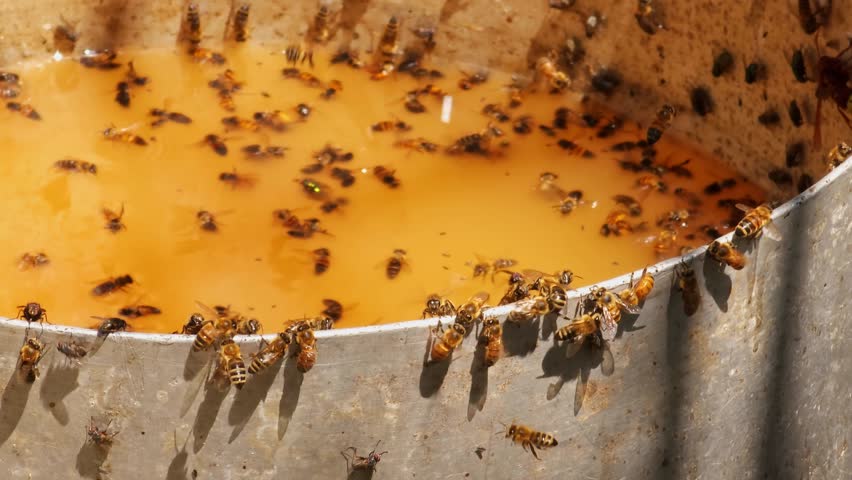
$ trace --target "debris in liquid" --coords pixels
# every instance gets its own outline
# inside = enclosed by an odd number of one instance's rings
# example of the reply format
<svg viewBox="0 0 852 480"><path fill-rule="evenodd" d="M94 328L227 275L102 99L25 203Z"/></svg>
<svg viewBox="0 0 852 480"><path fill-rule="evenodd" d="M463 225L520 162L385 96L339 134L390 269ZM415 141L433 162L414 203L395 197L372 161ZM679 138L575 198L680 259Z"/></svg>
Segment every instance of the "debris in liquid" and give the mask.
<svg viewBox="0 0 852 480"><path fill-rule="evenodd" d="M85 68L71 59L15 68L25 82L23 95L37 105L41 121L34 122L14 111L0 111L5 133L0 138L0 150L9 161L0 163L0 173L13 188L6 195L0 233L8 259L0 271L0 304L10 313L24 299L36 299L50 309L53 323L92 327L92 316L105 316L139 300L159 307L164 314L129 320L134 331L175 332L196 308L196 300L233 307L263 321L267 331L275 331L284 320L321 313L325 297L349 306L335 328L419 318L427 295L438 291L458 304L483 289L498 299L506 289L505 276L473 276L472 266L480 258L516 258L516 269L531 268L549 272L569 268L582 277L572 287L593 283L657 262L658 219L675 210L692 209L686 228L677 227L676 240L662 256L676 256L682 247L708 244L707 232L729 232L739 218L717 201L728 198L760 204L765 194L743 179L716 196L704 196L705 186L738 176L709 157L672 140L668 133L655 145L656 164L673 168L656 179L668 185L666 193L637 187L637 178L655 173L641 166L642 149L630 145L645 139L647 128L626 120L621 127L606 110L582 109L575 94L549 95L543 86L510 112L513 121L523 118L523 133L482 113L487 104L507 105L509 75L494 72L471 92L458 88L454 67L445 68L446 78L428 80L452 98L452 116L445 96L420 95L426 113L413 114L406 108L406 93L426 85L400 73L381 81L371 80L368 72L330 63L318 50L314 67L298 65L325 85L336 85L333 97L308 83L283 77L287 58L248 44L228 55L229 65L199 64L168 50L120 51L116 61L130 61L150 79L144 89L136 89L130 109L114 103L114 87L126 72ZM601 236L606 217L619 208L615 196L628 195L640 201L642 216L629 218L634 233ZM277 111L288 122L285 129L225 130L221 118ZM287 208L303 220L317 218L329 233L293 238L272 213ZM244 85L232 94L234 112L221 108L215 89L205 87L229 67ZM354 154L350 160L309 175L299 172L328 144ZM565 214L553 189L537 189L543 171L557 174L553 185L568 192L582 191L582 202ZM102 279L131 273L135 283L104 298L88 294ZM124 204L126 229L117 236L104 229L102 206ZM472 134L494 154L445 154L445 149L461 138ZM53 165L64 157L97 164L97 175L72 174ZM152 128L149 111L164 108L192 117L192 123L168 122ZM405 249L407 265L394 280L386 277L385 263L395 249ZM324 275L315 275L311 252L319 247L334 251L334 260ZM23 252L45 251L51 264L22 271L17 266ZM103 131L111 127L138 135L147 145L105 140ZM250 188L232 188L219 180L220 173L235 171L254 180ZM242 152L247 145L286 150L286 155L253 160ZM411 131L373 132L370 126L392 118L411 125ZM400 188L390 188L372 177L378 164L394 171ZM222 156L198 139L216 134L233 147ZM215 233L201 229L196 215L202 210L218 213ZM354 176L346 188L331 172L334 167L344 168ZM308 195L300 180L317 181L317 195ZM704 201L700 207L685 201L684 188ZM415 140L419 144L439 144L440 148L404 148ZM298 105L310 105L310 117L299 118ZM692 178L677 175L674 166L690 171ZM559 106L569 108L567 123L563 112L553 118ZM640 112L636 117L647 122L654 112Z"/></svg>

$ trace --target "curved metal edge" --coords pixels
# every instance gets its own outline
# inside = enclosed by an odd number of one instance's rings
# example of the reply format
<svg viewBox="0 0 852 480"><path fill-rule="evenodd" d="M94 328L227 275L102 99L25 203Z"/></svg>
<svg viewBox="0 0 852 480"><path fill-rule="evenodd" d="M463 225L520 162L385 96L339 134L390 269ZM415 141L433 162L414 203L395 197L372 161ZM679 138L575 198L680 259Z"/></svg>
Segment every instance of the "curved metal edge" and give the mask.
<svg viewBox="0 0 852 480"><path fill-rule="evenodd" d="M316 332L317 338L350 337L436 326L439 321L451 321L453 317L436 317L422 320L408 320L387 324L326 330ZM773 221L787 216L797 207L810 200L836 179L852 169L852 155L806 190L773 210L772 217ZM108 336L135 341L151 342L162 345L179 344L190 344L195 340L193 335L124 332L117 332ZM587 294L594 288L599 287L614 289L627 285L631 277L641 275L642 268L601 282L576 289L568 290L568 301L575 301ZM96 337L96 330L78 327L48 324L38 328L40 332L44 331L54 334L81 337L91 340ZM662 261L647 267L654 272L665 272L681 262L691 262L704 254L707 244L691 251L684 255ZM483 313L487 317L501 317L513 310L516 304L510 304L490 308ZM0 317L0 325L21 329L34 328L25 321ZM258 336L239 335L234 339L241 344L250 344L258 342L262 339L271 340L275 334ZM733 236L733 231L717 239L730 242Z"/></svg>

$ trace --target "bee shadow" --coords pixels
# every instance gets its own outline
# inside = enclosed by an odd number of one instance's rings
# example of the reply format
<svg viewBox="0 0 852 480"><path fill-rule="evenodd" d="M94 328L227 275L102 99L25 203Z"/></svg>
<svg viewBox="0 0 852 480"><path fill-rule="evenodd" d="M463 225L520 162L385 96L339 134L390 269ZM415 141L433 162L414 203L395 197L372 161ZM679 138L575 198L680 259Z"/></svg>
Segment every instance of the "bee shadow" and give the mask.
<svg viewBox="0 0 852 480"><path fill-rule="evenodd" d="M542 374L539 378L558 377L555 382L549 385L546 396L546 400L551 400L558 396L564 384L572 380L578 380L581 374L586 380L593 369L602 363L603 355L602 349L590 347L588 340L579 346L565 342L553 346L546 352L542 362ZM576 394L575 396L575 416L580 407L576 403ZM577 350L574 354L570 354L572 350Z"/></svg>
<svg viewBox="0 0 852 480"><path fill-rule="evenodd" d="M265 400L273 382L281 368L283 362L278 361L272 366L251 377L246 383L242 389L236 392L231 408L229 412L228 421L234 428L230 437L227 443L232 443L240 434L259 405L260 402Z"/></svg>
<svg viewBox="0 0 852 480"><path fill-rule="evenodd" d="M374 469L352 469L349 473L346 480L368 480L372 479L374 473Z"/></svg>
<svg viewBox="0 0 852 480"><path fill-rule="evenodd" d="M32 383L19 380L18 369L16 368L12 372L8 382L0 399L0 445L4 444L15 430L21 418L28 399L29 393L32 387Z"/></svg>
<svg viewBox="0 0 852 480"><path fill-rule="evenodd" d="M207 383L205 390L205 395L198 409L192 430L194 436L193 449L196 454L204 447L210 431L217 417L223 401L230 389L221 389L214 383Z"/></svg>
<svg viewBox="0 0 852 480"><path fill-rule="evenodd" d="M82 478L100 479L104 477L102 466L106 461L109 454L109 445L102 446L86 440L78 452L75 468Z"/></svg>
<svg viewBox="0 0 852 480"><path fill-rule="evenodd" d="M722 312L727 312L728 308L728 302L732 289L732 282L730 277L724 273L725 268L725 264L711 259L706 259L703 263L703 273L705 281L705 288Z"/></svg>
<svg viewBox="0 0 852 480"><path fill-rule="evenodd" d="M642 313L635 313L637 314L623 312L621 319L618 324L618 328L616 334L616 338L621 338L625 332L626 333L642 330L646 327L643 326L636 327L635 324L638 320L641 314Z"/></svg>
<svg viewBox="0 0 852 480"><path fill-rule="evenodd" d="M166 475L166 480L186 480L188 475L187 469L188 453L185 448L177 453L170 463Z"/></svg>
<svg viewBox="0 0 852 480"><path fill-rule="evenodd" d="M342 0L342 7L339 14L339 27L350 39L356 27L361 21L370 3L370 0Z"/></svg>
<svg viewBox="0 0 852 480"><path fill-rule="evenodd" d="M560 316L558 312L550 313L543 316L541 324L541 329L540 336L541 340L548 340L554 332L558 329L557 322Z"/></svg>
<svg viewBox="0 0 852 480"><path fill-rule="evenodd" d="M79 369L75 366L64 366L56 363L52 363L45 375L40 387L40 399L44 407L48 409L57 421L63 426L69 424L69 416L67 408L64 403L64 399L73 391L79 387L78 379L79 375Z"/></svg>
<svg viewBox="0 0 852 480"><path fill-rule="evenodd" d="M453 354L451 353L448 359L438 362L430 362L424 363L421 373L419 385L420 394L424 398L428 398L436 394L441 387L444 381L451 363Z"/></svg>
<svg viewBox="0 0 852 480"><path fill-rule="evenodd" d="M485 365L486 342L478 341L474 354L470 369L471 381L467 417L468 421L472 420L477 411L482 411L486 402L488 387L488 375L489 367Z"/></svg>
<svg viewBox="0 0 852 480"><path fill-rule="evenodd" d="M290 422L298 404L301 388L304 378L304 374L298 370L297 364L297 360L295 356L288 356L284 363L283 370L283 392L279 404L278 429L278 439L281 440L286 433Z"/></svg>
<svg viewBox="0 0 852 480"><path fill-rule="evenodd" d="M209 356L209 351L195 352L190 348L188 352L184 367L183 378L187 381L193 380L203 368L205 366Z"/></svg>
<svg viewBox="0 0 852 480"><path fill-rule="evenodd" d="M502 338L505 353L509 356L519 356L523 357L533 352L537 345L541 321L541 317L537 317L534 321L509 322L509 321L504 322Z"/></svg>

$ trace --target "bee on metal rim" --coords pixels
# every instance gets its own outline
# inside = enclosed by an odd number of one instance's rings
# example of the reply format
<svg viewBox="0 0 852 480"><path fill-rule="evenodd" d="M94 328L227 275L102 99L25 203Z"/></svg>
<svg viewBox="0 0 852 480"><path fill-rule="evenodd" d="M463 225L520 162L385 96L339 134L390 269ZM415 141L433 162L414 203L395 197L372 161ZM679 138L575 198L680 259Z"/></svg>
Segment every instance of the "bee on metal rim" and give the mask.
<svg viewBox="0 0 852 480"><path fill-rule="evenodd" d="M96 319L101 321L97 329L97 336L100 338L107 338L110 334L121 331L125 331L129 325L125 320L115 317L101 317L93 316L90 318Z"/></svg>
<svg viewBox="0 0 852 480"><path fill-rule="evenodd" d="M840 142L832 148L827 154L825 158L828 166L828 170L830 171L837 167L852 155L852 146L851 146L844 142Z"/></svg>
<svg viewBox="0 0 852 480"><path fill-rule="evenodd" d="M529 321L546 314L550 312L550 306L545 295L539 294L529 299L528 302L520 304L507 315L507 321L518 324L524 321ZM516 289L525 287L522 283L517 285L513 285Z"/></svg>
<svg viewBox="0 0 852 480"><path fill-rule="evenodd" d="M361 471L365 470L371 472L376 471L376 466L381 460L382 456L388 453L388 451L377 453L378 447L381 441L379 441L366 457L357 455L357 451L356 447L351 446L346 449L341 451L341 455L346 459L348 472L359 470ZM350 457L348 453L350 449L352 452Z"/></svg>
<svg viewBox="0 0 852 480"><path fill-rule="evenodd" d="M87 441L107 450L112 445L114 438L119 432L118 431L110 433L109 428L112 422L112 418L107 424L106 427L102 428L98 427L94 417L91 417L90 424L86 427Z"/></svg>
<svg viewBox="0 0 852 480"><path fill-rule="evenodd" d="M180 334L189 335L197 335L199 331L204 327L205 321L204 317L199 313L192 313L186 323L181 327Z"/></svg>
<svg viewBox="0 0 852 480"><path fill-rule="evenodd" d="M467 332L466 328L460 323L452 323L449 328L445 330L439 320L437 327L430 328L430 339L432 342L429 359L433 362L440 362L446 360L452 353L456 349L460 346Z"/></svg>
<svg viewBox="0 0 852 480"><path fill-rule="evenodd" d="M236 2L232 2L231 9L226 27L225 39L240 42L246 42L248 38L248 22L251 5L248 3L243 3L236 9Z"/></svg>
<svg viewBox="0 0 852 480"><path fill-rule="evenodd" d="M625 304L636 307L645 300L650 293L654 286L655 281L653 276L647 271L648 267L645 267L638 281L634 285L632 273L631 275L629 287L619 293L622 300Z"/></svg>
<svg viewBox="0 0 852 480"><path fill-rule="evenodd" d="M45 266L49 264L50 260L46 253L42 252L37 252L33 253L27 252L21 256L18 262L18 270L22 271Z"/></svg>
<svg viewBox="0 0 852 480"><path fill-rule="evenodd" d="M490 296L487 292L482 291L475 294L466 302L457 309L455 322L464 325L467 330L470 330L474 323L482 321L484 319L483 315L486 308L485 301L486 303Z"/></svg>
<svg viewBox="0 0 852 480"><path fill-rule="evenodd" d="M735 227L734 236L742 238L757 238L761 233L765 232L769 238L778 241L781 239L780 233L771 222L772 210L770 204L763 204L753 208L737 202L736 208L746 213L742 220Z"/></svg>
<svg viewBox="0 0 852 480"><path fill-rule="evenodd" d="M696 313L700 305L701 299L700 289L698 283L695 271L689 264L682 260L675 268L675 272L678 286L681 292L684 309L684 313L689 317Z"/></svg>
<svg viewBox="0 0 852 480"><path fill-rule="evenodd" d="M93 163L70 158L58 160L53 164L56 169L72 172L86 173L96 175L97 173L97 166Z"/></svg>
<svg viewBox="0 0 852 480"><path fill-rule="evenodd" d="M120 211L116 212L107 208L102 208L102 213L106 222L104 228L112 233L117 233L123 230L126 230L126 226L122 222L124 211L124 204L122 204Z"/></svg>
<svg viewBox="0 0 852 480"><path fill-rule="evenodd" d="M495 318L489 318L483 322L483 328L480 339L485 345L484 363L488 367L493 366L502 357L503 351L503 345L502 338L503 332L499 320Z"/></svg>
<svg viewBox="0 0 852 480"><path fill-rule="evenodd" d="M239 389L243 387L247 380L247 370L241 354L239 346L231 339L226 339L221 344L219 351L219 372L224 374L228 377L229 384Z"/></svg>
<svg viewBox="0 0 852 480"><path fill-rule="evenodd" d="M262 346L258 352L250 354L251 360L248 370L250 374L255 375L263 371L272 366L283 358L291 341L289 336L283 333L279 333L271 342L262 341Z"/></svg>
<svg viewBox="0 0 852 480"><path fill-rule="evenodd" d="M550 448L558 445L558 442L552 434L540 432L532 429L526 426L513 423L507 428L505 437L511 439L513 443L520 443L525 451L529 448L534 457L539 460L539 458L536 452L536 446L540 449Z"/></svg>
<svg viewBox="0 0 852 480"><path fill-rule="evenodd" d="M440 297L438 294L431 294L426 298L425 307L422 313L422 318L451 316L456 314L456 306L448 299Z"/></svg>
<svg viewBox="0 0 852 480"><path fill-rule="evenodd" d="M295 341L299 346L299 350L297 358L297 369L303 373L308 372L315 365L317 358L317 342L314 333L314 329L306 325L299 328L295 335Z"/></svg>
<svg viewBox="0 0 852 480"><path fill-rule="evenodd" d="M746 264L746 257L741 253L729 242L722 242L715 240L708 246L707 255L716 260L731 267L736 270L740 270L744 268Z"/></svg>
<svg viewBox="0 0 852 480"><path fill-rule="evenodd" d="M85 346L79 344L72 339L70 342L57 342L56 347L57 350L71 360L75 362L79 365L82 358L83 358L89 353Z"/></svg>
<svg viewBox="0 0 852 480"><path fill-rule="evenodd" d="M19 378L29 383L33 383L39 376L39 372L38 365L42 358L46 350L46 344L37 338L31 337L27 334L25 338L24 343L19 352L17 370Z"/></svg>
<svg viewBox="0 0 852 480"><path fill-rule="evenodd" d="M47 311L37 302L30 302L26 304L18 306L17 318L25 320L29 323L36 322L47 322Z"/></svg>
<svg viewBox="0 0 852 480"><path fill-rule="evenodd" d="M236 334L233 323L229 318L218 315L215 320L204 320L201 326L198 330L192 347L192 351L196 352L208 349L211 346L217 341L230 339Z"/></svg>

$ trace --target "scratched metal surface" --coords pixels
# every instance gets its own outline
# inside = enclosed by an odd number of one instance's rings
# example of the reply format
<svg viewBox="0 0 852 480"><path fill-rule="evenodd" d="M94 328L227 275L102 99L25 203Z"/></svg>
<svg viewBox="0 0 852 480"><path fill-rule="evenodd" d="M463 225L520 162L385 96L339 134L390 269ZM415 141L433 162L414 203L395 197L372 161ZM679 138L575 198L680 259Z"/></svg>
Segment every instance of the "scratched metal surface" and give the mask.
<svg viewBox="0 0 852 480"><path fill-rule="evenodd" d="M672 261L657 266L657 287L638 318L626 318L614 346L616 373L604 378L595 351L584 351L568 361L552 341L552 319L543 319L541 335L534 328L506 329L508 356L487 372L477 367L474 342L469 338L450 364L422 369L429 321L319 334L319 364L302 378L291 361L251 381L242 391L221 392L203 387L204 357L188 355L190 338L134 334L115 334L80 366L68 365L52 348L42 364L42 377L32 385L17 383L14 368L25 325L18 321L0 320L0 470L5 478L191 478L194 470L199 478L346 478L341 449L354 444L363 455L380 439L387 450L375 478L844 478L852 471L849 453L852 347L847 333L852 254L852 175L848 163L777 211L784 241L760 240L743 272L719 271L698 252L691 256L703 290L702 306L696 317L684 318L678 296L670 291ZM765 178L771 168L784 167L784 150L791 141L809 141L812 124L796 129L785 117L783 106L796 97L812 117L814 83L794 84L787 62L794 47L812 45L794 19L795 2L755 0L723 6L716 1L666 2L668 30L650 37L641 35L632 17L634 1L617 1L602 10L608 19L593 40L584 40L587 61L574 70L580 87L588 83L588 71L611 66L623 72L625 87L604 101L628 111L652 111L664 98L684 107L675 129L781 195L789 195L795 187L774 185ZM438 56L518 71L543 50L582 33L581 15L548 11L544 2L378 1L331 2L345 11L335 41L365 44L392 12L412 23L439 21ZM81 23L81 46L162 45L172 41L178 27L180 1L104 0L42 0L38 2L0 2L0 66L46 54L44 24L57 23L59 14ZM253 2L253 40L278 45L299 36L314 2ZM537 460L495 433L513 419L555 434L561 444ZM120 432L108 453L85 444L84 428L92 416L108 416ZM712 88L717 111L702 119L688 112L688 89L704 82ZM228 1L200 1L211 37L220 37ZM761 57L767 63L768 79L748 88L741 79L744 58ZM734 72L715 80L708 75L713 56L726 46L738 57ZM824 149L850 134L831 111L825 111ZM78 340L93 341L92 331L46 326L43 338L52 345L72 334ZM790 170L795 184L804 172L819 178L822 152L812 149L805 164ZM782 125L766 129L753 119L773 105L783 115ZM822 38L840 39L852 20L837 14ZM586 397L578 414L574 415L576 376L588 377ZM852 0L834 0L835 12L851 11ZM575 10L590 12L591 2L579 0ZM258 340L243 339L244 352L252 351ZM607 284L613 287L625 284L624 276Z"/></svg>

